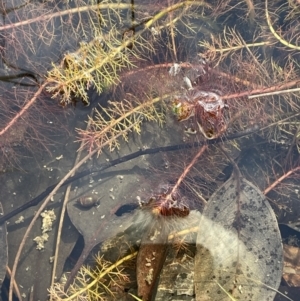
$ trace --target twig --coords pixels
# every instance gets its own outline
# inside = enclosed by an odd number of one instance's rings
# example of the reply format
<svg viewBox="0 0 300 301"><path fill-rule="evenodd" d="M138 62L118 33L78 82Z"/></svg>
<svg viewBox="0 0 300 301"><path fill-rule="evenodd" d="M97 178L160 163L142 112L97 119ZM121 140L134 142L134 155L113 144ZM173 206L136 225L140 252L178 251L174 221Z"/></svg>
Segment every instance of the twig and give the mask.
<svg viewBox="0 0 300 301"><path fill-rule="evenodd" d="M168 240L171 241L178 237L188 235L186 234L193 233L197 233L199 231L199 227L197 226L194 227L186 229L183 230L175 233L172 233L168 235Z"/></svg>
<svg viewBox="0 0 300 301"><path fill-rule="evenodd" d="M15 293L17 296L19 300L20 301L22 301L23 300L17 284L16 281L13 281L13 286ZM10 279L11 277L11 271L9 267L10 266L6 266L7 275ZM12 283L12 280L11 281Z"/></svg>
<svg viewBox="0 0 300 301"><path fill-rule="evenodd" d="M172 49L174 56L174 60L177 61L178 61L177 57L177 53L175 39L174 29L173 24L171 24L170 29L171 32L170 32L172 44ZM173 13L172 11L169 15L169 17L170 23L172 21L173 17ZM170 0L168 0L168 6L170 6Z"/></svg>
<svg viewBox="0 0 300 301"><path fill-rule="evenodd" d="M11 274L11 282L12 284L15 280L16 271L19 260L27 238L35 223L44 209L50 201L52 197L59 189L70 176L82 165L102 148L108 145L110 141L106 141L101 147L97 148L90 153L86 156L75 166L68 172L52 191L45 200L41 206L37 211L27 229L20 244L17 252L15 258ZM13 298L13 285L10 284L9 291L9 301L13 301L12 296ZM120 136L124 135L124 132L129 130L130 127L125 130L124 131L120 131L114 138L120 137ZM132 125L131 128L132 127L136 124L132 124Z"/></svg>
<svg viewBox="0 0 300 301"><path fill-rule="evenodd" d="M0 132L0 136L4 134L19 118L23 116L23 115L29 108L29 107L33 105L37 98L41 93L45 87L47 83L45 82L44 84L40 86L40 88L36 91L34 95L26 104L11 120Z"/></svg>
<svg viewBox="0 0 300 301"><path fill-rule="evenodd" d="M232 94L230 94L222 96L222 99L228 99L237 98L245 96L250 97L253 95L254 99L256 97L255 94L266 93L271 93L267 95L271 95L278 94L278 91L284 89L294 86L300 83L300 78L298 78L294 80L283 84L278 84L270 87L264 88L260 88L249 91L245 91ZM259 96L258 94L257 98Z"/></svg>
<svg viewBox="0 0 300 301"><path fill-rule="evenodd" d="M248 14L250 17L250 21L253 22L254 22L255 16L255 8L253 3L252 0L245 0L246 3L248 7Z"/></svg>
<svg viewBox="0 0 300 301"><path fill-rule="evenodd" d="M5 24L7 25L0 26L0 31L18 27L21 26L28 25L32 23L41 21L45 21L49 19L53 19L57 17L62 17L65 15L77 14L88 11L94 10L98 11L100 9L125 9L130 7L130 4L112 3L102 3L98 4L72 8L62 11L54 12L56 13L43 14L37 17L22 21L10 24Z"/></svg>
<svg viewBox="0 0 300 301"><path fill-rule="evenodd" d="M263 191L264 195L268 194L268 193L278 185L285 179L287 178L292 174L298 171L299 169L300 171L300 166L297 167L292 169L283 175L275 181L268 187Z"/></svg>
<svg viewBox="0 0 300 301"><path fill-rule="evenodd" d="M54 259L52 272L51 285L52 287L54 284L56 271L59 253L60 241L61 234L67 205L71 188L71 184L69 184L67 188L65 193L64 200L61 212L59 226L58 225L57 239L56 243ZM78 163L80 159L82 153L82 149L80 146L74 165L75 167ZM87 125L87 130L90 126L92 116L90 116L89 121ZM50 296L50 301L54 300L52 295L50 295ZM71 176L74 176L75 172L76 171L74 171ZM92 115L93 113L93 109L91 114ZM82 144L84 143L83 141Z"/></svg>
<svg viewBox="0 0 300 301"><path fill-rule="evenodd" d="M260 97L268 96L273 95L277 95L285 93L289 93L296 92L300 91L300 88L293 88L295 89L290 89L277 91L266 93L264 93L253 95L248 96L248 100L249 99Z"/></svg>
<svg viewBox="0 0 300 301"><path fill-rule="evenodd" d="M207 148L209 146L205 145L197 152L197 153L189 164L184 170L182 174L180 176L173 188L169 195L171 195L176 192L181 183L189 172L198 159L204 152Z"/></svg>

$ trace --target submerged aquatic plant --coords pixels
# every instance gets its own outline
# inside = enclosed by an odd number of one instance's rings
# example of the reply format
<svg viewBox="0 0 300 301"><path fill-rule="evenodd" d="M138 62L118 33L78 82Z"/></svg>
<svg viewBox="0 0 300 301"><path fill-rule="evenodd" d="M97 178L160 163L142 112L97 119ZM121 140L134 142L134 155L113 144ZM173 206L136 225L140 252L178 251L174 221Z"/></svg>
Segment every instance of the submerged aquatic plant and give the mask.
<svg viewBox="0 0 300 301"><path fill-rule="evenodd" d="M88 266L82 266L74 282L65 293L64 288L64 284L60 283L56 283L50 290L51 297L56 301L65 300L65 301L72 300L85 300L89 301L98 300L107 300L107 295L111 298L117 297L115 296L117 287L124 286L129 280L127 275L123 271L122 266L128 261L133 260L137 254L136 252L123 257L115 263L108 262L98 253L94 259L94 267Z"/></svg>
<svg viewBox="0 0 300 301"><path fill-rule="evenodd" d="M142 4L134 7L135 12L139 17L139 21L132 20L125 30L116 26L120 21L124 21L132 5L106 1L89 5L78 3L75 9L67 5L65 10L59 11L50 6L46 15L41 16L33 15L16 23L0 26L0 31L11 31L10 42L12 43L14 34L20 32L32 42L26 45L33 46L34 28L29 29L30 35L26 35L31 24L44 25L43 30L38 32L38 37L50 44L55 41L55 34L48 28L53 20L58 20L80 41L78 49L74 51L63 52L60 59L53 59L48 73L40 74L41 82L25 101L11 120L0 131L1 136L20 121L34 104L40 101L45 90L64 106L80 98L84 103L89 104L88 89L93 87L100 93L116 84L123 92L121 97L115 92L115 101L110 102L107 107L100 107L91 121L91 128L87 130L78 129L79 140L83 141L83 148L89 151L91 156L102 151L103 147L107 146L112 150L119 146L119 136L127 140L130 131L141 132L143 120L152 120L159 123L164 122L162 106L173 110L188 132L194 134L195 139L203 139L199 132L209 139L226 132L239 131L259 122L266 129L263 133L269 140L274 139L274 132L285 132L296 137L291 143L291 147L296 146L299 150L299 99L297 95L300 80L296 60L298 56L297 37L295 33L299 26L288 26L287 32L281 32L273 23L276 1L268 5L268 1L251 5L252 1L241 1L237 4L231 0L209 3L202 1L167 1L153 2L149 8L149 14L145 17ZM232 27L225 27L219 35L213 20L222 18L227 13L242 14L246 23L248 14L258 22L257 27L250 33L245 34ZM198 104L203 100L189 97L182 102L184 96L194 92L182 88L185 74L191 81L195 94L202 98L204 94L212 96L217 106L213 112L208 110L204 112ZM189 37L199 41L201 61L191 59L186 51L182 54L181 49L185 47ZM157 212L166 215L175 212L166 207L173 198L168 190L155 206ZM184 62L180 71L171 80L168 74L168 70L175 60ZM209 33L201 35L196 29L200 21L209 26ZM24 243L24 238L14 264L12 275L12 283L15 276L18 259ZM297 8L293 7L291 13L286 15L287 20L296 21ZM204 74L201 68L203 58L209 67ZM274 53L268 53L273 47L282 53L279 57ZM133 89L126 86L132 78L135 85ZM263 23L264 18L258 15L263 11L268 23ZM72 171L76 170L87 160L82 160ZM134 81L137 77L141 79L142 85ZM81 20L89 19L87 26ZM73 23L76 15L78 15L77 24ZM78 28L82 38L75 33ZM136 94L126 92L135 90ZM196 70L196 76L190 73ZM288 7L281 8L288 12ZM161 77L156 75L158 69ZM43 206L50 200L49 196ZM10 289L10 300L13 295ZM88 41L82 41L83 36ZM204 103L204 109L209 104Z"/></svg>
<svg viewBox="0 0 300 301"><path fill-rule="evenodd" d="M128 141L128 136L129 132L133 131L140 134L141 130L141 125L143 121L154 121L162 125L164 121L164 115L162 110L157 105L158 101L163 105L163 99L167 99L168 95L165 96L140 100L132 96L131 99L125 99L119 102L109 102L109 106L107 108L101 107L101 111L97 109L94 117L90 117L90 126L88 130L78 129L77 131L80 136L80 141L83 142L82 148L87 148L91 152L94 148L98 149L100 154L102 148L101 146L108 142L109 148L111 151L119 147L118 134L121 133L125 141Z"/></svg>

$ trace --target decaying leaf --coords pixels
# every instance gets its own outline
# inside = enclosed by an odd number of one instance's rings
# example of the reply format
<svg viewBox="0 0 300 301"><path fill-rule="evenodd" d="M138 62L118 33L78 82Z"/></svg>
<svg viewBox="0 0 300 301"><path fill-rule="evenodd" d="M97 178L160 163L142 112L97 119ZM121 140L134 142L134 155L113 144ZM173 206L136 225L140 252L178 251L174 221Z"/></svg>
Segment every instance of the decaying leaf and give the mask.
<svg viewBox="0 0 300 301"><path fill-rule="evenodd" d="M292 246L286 245L283 246L284 252L284 264L283 277L290 286L296 287L300 287L300 248Z"/></svg>
<svg viewBox="0 0 300 301"><path fill-rule="evenodd" d="M193 263L186 266L184 260L175 263L177 255L173 246L178 234L182 244L195 244L195 233L189 230L199 224L200 216L199 212L194 210L190 211L188 215L181 216L186 212L186 208L182 207L180 215L174 215L180 211L175 211L174 206L172 211L173 215L169 216L153 216L147 211L140 211L137 215L137 220L143 221L144 234L140 244L137 259L136 269L138 289L138 295L143 301L152 300L174 300L175 296L181 296L188 293L193 296ZM187 278L187 273L189 273L189 280L182 278Z"/></svg>
<svg viewBox="0 0 300 301"><path fill-rule="evenodd" d="M203 213L199 227L197 239L197 253L195 259L195 283L196 301L203 301L233 300L253 301L261 300L268 301L273 300L281 280L283 263L281 239L275 215L271 207L259 189L243 178L232 175L230 179L219 188L211 197Z"/></svg>
<svg viewBox="0 0 300 301"><path fill-rule="evenodd" d="M196 241L196 232L194 232L198 225L201 217L200 211L192 210L182 225L182 230L181 234L186 233L174 239L171 234L169 241L170 245L167 256L160 274L159 279L155 301L194 300L195 293L194 286L194 256L195 252L194 248ZM180 234L179 230L176 234ZM189 230L187 227L188 224Z"/></svg>
<svg viewBox="0 0 300 301"><path fill-rule="evenodd" d="M158 278L166 257L168 246L168 233L163 229L162 224L154 224L149 227L142 240L138 254L137 261L137 272L138 292L138 296L142 297L143 301L151 301L154 293L154 289L157 284Z"/></svg>

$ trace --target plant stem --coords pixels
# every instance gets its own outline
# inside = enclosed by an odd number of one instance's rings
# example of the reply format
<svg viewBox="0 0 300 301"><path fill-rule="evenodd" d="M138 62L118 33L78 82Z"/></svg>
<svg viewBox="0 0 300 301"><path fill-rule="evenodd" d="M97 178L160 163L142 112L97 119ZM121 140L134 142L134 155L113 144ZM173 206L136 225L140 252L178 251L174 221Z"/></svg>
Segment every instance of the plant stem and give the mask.
<svg viewBox="0 0 300 301"><path fill-rule="evenodd" d="M19 112L15 114L15 115L9 122L0 132L0 136L4 134L8 129L16 123L18 119L24 115L29 108L33 105L37 98L42 92L46 85L46 81L45 83L41 85L34 95Z"/></svg>
<svg viewBox="0 0 300 301"><path fill-rule="evenodd" d="M268 187L264 190L263 194L265 195L267 194L278 185L285 179L289 177L292 174L298 171L299 169L300 171L300 166L296 167L292 169L283 175L275 181Z"/></svg>
<svg viewBox="0 0 300 301"><path fill-rule="evenodd" d="M270 87L254 89L250 91L245 91L227 95L222 96L222 99L228 99L237 98L241 97L246 96L249 98L255 98L256 96L257 95L254 94L269 93L266 95L271 95L278 94L278 93L280 90L289 88L296 85L300 83L300 78L298 78L294 80L283 84L278 84ZM261 96L259 95L257 96L257 97Z"/></svg>

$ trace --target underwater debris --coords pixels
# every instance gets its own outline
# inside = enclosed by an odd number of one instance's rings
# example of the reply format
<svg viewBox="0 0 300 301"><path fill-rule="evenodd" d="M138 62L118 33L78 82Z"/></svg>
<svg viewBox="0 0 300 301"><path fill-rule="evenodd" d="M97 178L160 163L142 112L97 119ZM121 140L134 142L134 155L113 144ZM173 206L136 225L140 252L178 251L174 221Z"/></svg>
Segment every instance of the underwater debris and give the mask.
<svg viewBox="0 0 300 301"><path fill-rule="evenodd" d="M35 241L37 245L36 248L38 250L43 250L45 248L44 244L47 240L48 242L49 235L46 233L44 233L40 236L38 236L33 239L33 241Z"/></svg>
<svg viewBox="0 0 300 301"><path fill-rule="evenodd" d="M20 216L15 222L15 224L19 224L24 222L24 216Z"/></svg>
<svg viewBox="0 0 300 301"><path fill-rule="evenodd" d="M56 216L53 209L51 210L46 210L40 214L43 219L42 222L42 228L41 226L42 231L42 235L40 236L38 236L33 239L37 244L36 250L42 250L45 248L44 244L47 240L48 242L49 235L45 232L48 232L52 230L52 225L54 220L56 220Z"/></svg>
<svg viewBox="0 0 300 301"><path fill-rule="evenodd" d="M195 89L196 90L189 90L184 94L177 97L173 102L173 111L176 116L178 121L183 121L187 120L192 117L194 117L197 124L201 133L208 139L212 139L216 138L226 131L227 127L227 123L226 118L225 109L229 109L227 105L223 100L221 96L213 92L204 91Z"/></svg>
<svg viewBox="0 0 300 301"><path fill-rule="evenodd" d="M43 233L44 233L48 232L52 230L52 225L54 220L56 220L56 216L53 209L51 210L45 210L45 211L41 213L41 217L43 218L42 223L42 228L41 226L42 232Z"/></svg>

